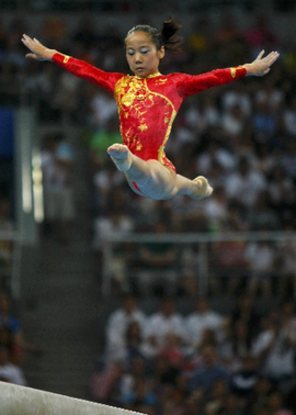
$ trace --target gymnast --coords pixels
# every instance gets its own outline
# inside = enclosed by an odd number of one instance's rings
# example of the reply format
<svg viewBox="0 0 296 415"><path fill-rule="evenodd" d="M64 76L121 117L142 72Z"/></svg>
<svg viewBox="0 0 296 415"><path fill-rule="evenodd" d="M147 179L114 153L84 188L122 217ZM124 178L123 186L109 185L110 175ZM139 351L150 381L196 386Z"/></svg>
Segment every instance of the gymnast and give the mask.
<svg viewBox="0 0 296 415"><path fill-rule="evenodd" d="M213 190L205 177L199 176L192 180L176 173L175 165L165 155L165 146L170 134L173 122L184 98L214 86L225 84L246 76L264 76L270 71L270 67L279 58L279 52L273 51L264 57L263 49L253 62L239 66L221 69L216 69L205 73L194 75L183 73L173 73L166 75L159 73L160 62L164 57L167 50L179 49L181 39L178 33L181 26L172 19L167 19L164 23L161 31L154 27L147 25L138 25L129 30L125 39L125 46L126 58L132 75L104 71L84 61L63 54L53 49L49 49L36 39L24 34L21 39L23 43L30 51L26 56L33 59L51 61L75 75L88 80L113 93L118 107L120 130L124 143L116 143L110 146L107 151L117 168L125 174L128 183L136 194L156 200L165 200L170 199L177 195L186 195L195 200L199 200L211 195Z"/></svg>

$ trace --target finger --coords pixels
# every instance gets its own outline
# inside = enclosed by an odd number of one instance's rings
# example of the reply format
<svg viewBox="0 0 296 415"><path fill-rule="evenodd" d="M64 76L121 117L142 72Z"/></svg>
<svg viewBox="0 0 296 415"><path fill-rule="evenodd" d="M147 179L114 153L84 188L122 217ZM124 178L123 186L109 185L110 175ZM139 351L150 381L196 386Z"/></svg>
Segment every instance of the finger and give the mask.
<svg viewBox="0 0 296 415"><path fill-rule="evenodd" d="M272 51L274 52L271 52L268 56L273 59L277 59L280 55L277 51Z"/></svg>
<svg viewBox="0 0 296 415"><path fill-rule="evenodd" d="M256 59L257 61L257 59L261 59L265 52L264 48L263 50L261 50Z"/></svg>
<svg viewBox="0 0 296 415"><path fill-rule="evenodd" d="M33 59L37 60L38 59L36 54L32 53L29 53L25 55L26 58Z"/></svg>
<svg viewBox="0 0 296 415"><path fill-rule="evenodd" d="M21 40L24 45L28 47L31 47L29 46L33 43L32 42L30 38L25 38L24 36Z"/></svg>
<svg viewBox="0 0 296 415"><path fill-rule="evenodd" d="M268 58L267 62L268 62L269 65L271 65L279 58L279 54L277 53L272 53Z"/></svg>
<svg viewBox="0 0 296 415"><path fill-rule="evenodd" d="M29 36L25 34L23 34L22 39L24 39L26 41L32 41L32 38Z"/></svg>

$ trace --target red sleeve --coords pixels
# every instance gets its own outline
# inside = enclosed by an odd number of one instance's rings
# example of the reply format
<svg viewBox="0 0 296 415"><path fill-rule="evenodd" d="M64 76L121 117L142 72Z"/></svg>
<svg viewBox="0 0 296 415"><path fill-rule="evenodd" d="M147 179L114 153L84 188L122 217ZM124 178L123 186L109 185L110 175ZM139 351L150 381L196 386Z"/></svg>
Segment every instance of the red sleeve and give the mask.
<svg viewBox="0 0 296 415"><path fill-rule="evenodd" d="M239 79L245 76L247 71L244 67L239 67L220 69L212 70L212 71L197 75L181 74L177 82L177 88L181 96L185 96L192 95L214 86L222 85L230 82L234 80Z"/></svg>
<svg viewBox="0 0 296 415"><path fill-rule="evenodd" d="M123 74L112 72L107 72L100 69L92 65L85 61L81 60L59 53L55 53L52 58L52 61L61 67L77 76L90 81L111 92L114 92L114 87L116 83L120 78L124 76Z"/></svg>

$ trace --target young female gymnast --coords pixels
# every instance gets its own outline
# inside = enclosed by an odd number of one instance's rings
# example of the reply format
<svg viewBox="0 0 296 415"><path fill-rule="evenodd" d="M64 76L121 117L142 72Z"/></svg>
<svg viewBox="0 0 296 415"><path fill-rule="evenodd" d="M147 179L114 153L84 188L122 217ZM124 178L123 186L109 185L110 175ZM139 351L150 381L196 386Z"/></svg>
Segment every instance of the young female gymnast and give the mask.
<svg viewBox="0 0 296 415"><path fill-rule="evenodd" d="M268 73L272 64L276 61L279 55L275 50L264 57L264 49L253 62L232 68L220 69L197 75L191 75L183 73L172 73L168 75L164 75L159 72L159 63L164 58L166 49L175 49L179 47L180 41L178 34L180 27L174 20L170 19L163 23L162 31L148 25L138 25L129 30L125 39L126 60L133 75L103 71L84 61L63 54L55 50L46 47L36 39L24 34L21 41L30 51L26 57L38 60L45 60L52 61L66 70L78 76L93 82L114 94L118 109L120 125L120 130L124 144L117 143L109 147L107 151L117 168L124 173L130 186L137 194L157 200L169 199L177 195L187 195L193 199L198 200L210 195L213 190L205 177L199 176L192 180L176 173L175 167L165 154L165 145L169 137L173 122L184 98L211 87L224 84L243 77L247 75L262 76Z"/></svg>

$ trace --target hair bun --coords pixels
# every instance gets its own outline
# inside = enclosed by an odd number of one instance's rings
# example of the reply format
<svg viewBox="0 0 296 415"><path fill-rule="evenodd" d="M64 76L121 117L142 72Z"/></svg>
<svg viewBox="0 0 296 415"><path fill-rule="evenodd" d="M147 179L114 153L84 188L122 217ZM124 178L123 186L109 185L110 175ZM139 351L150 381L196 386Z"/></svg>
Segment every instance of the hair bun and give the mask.
<svg viewBox="0 0 296 415"><path fill-rule="evenodd" d="M161 37L163 42L164 48L172 50L179 50L182 42L182 38L178 33L182 26L176 21L170 17L164 21L163 24L161 32Z"/></svg>

